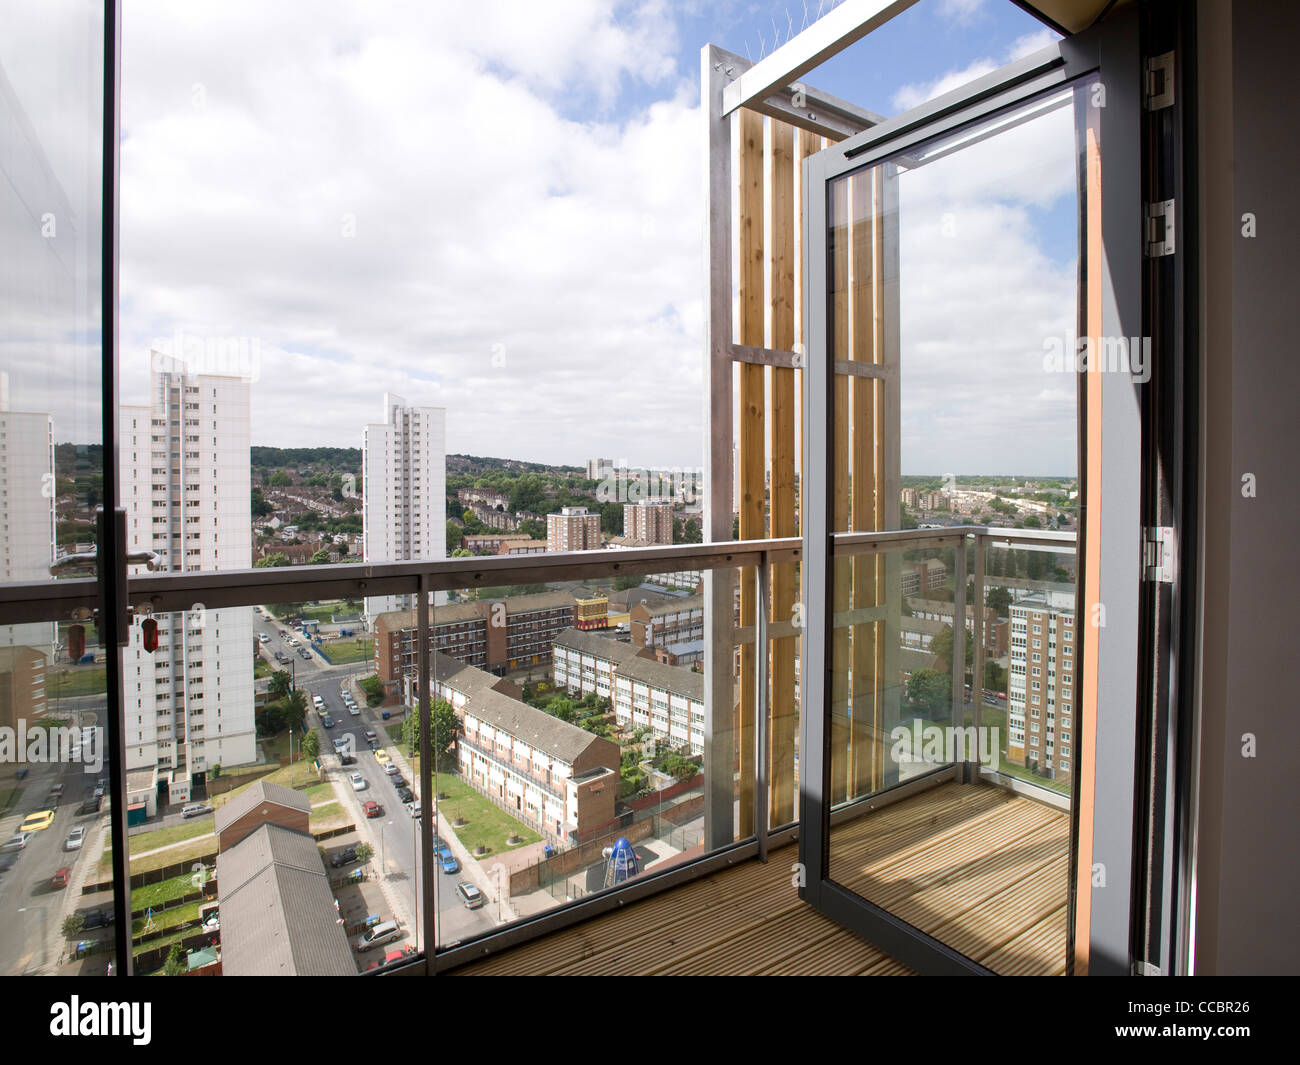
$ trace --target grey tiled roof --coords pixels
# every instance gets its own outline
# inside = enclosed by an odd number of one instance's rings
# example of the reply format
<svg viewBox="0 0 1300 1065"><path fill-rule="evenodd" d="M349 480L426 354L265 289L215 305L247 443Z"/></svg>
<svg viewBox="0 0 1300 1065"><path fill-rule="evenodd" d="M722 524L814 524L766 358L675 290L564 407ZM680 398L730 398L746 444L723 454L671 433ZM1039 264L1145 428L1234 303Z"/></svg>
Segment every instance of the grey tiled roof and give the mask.
<svg viewBox="0 0 1300 1065"><path fill-rule="evenodd" d="M569 628L556 635L553 641L554 646L592 655L616 662L621 662L637 654L637 649L628 644L598 633Z"/></svg>
<svg viewBox="0 0 1300 1065"><path fill-rule="evenodd" d="M357 971L343 926L338 923L333 893L313 837L266 823L217 858L223 970L228 975L354 975Z"/></svg>
<svg viewBox="0 0 1300 1065"><path fill-rule="evenodd" d="M616 765L618 757L616 745L523 702L495 691L486 691L478 694L466 704L465 712L492 726L528 743L552 758L565 764L571 764L593 744L607 744L614 748L613 758Z"/></svg>

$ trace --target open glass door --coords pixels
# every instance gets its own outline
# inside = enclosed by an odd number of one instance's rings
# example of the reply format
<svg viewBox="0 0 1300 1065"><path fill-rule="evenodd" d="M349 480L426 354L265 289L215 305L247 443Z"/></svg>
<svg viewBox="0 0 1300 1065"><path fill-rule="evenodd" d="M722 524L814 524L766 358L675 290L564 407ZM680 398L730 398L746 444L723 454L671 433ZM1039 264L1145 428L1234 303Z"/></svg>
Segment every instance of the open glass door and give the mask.
<svg viewBox="0 0 1300 1065"><path fill-rule="evenodd" d="M802 853L811 904L921 971L1049 974L1125 965L1128 945L1139 566L1140 390L1150 372L1140 328L1142 250L1138 212L1138 62L1114 27L1070 39L811 158L805 163L808 387L805 414L810 502L805 539L810 602L826 606L809 614Z"/></svg>

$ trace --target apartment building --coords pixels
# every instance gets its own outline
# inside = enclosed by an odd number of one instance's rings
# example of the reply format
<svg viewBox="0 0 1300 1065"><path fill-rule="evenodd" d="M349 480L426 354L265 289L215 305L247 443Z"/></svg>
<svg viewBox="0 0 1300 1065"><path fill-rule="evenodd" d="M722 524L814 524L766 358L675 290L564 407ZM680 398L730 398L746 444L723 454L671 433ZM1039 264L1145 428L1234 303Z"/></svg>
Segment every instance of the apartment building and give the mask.
<svg viewBox="0 0 1300 1065"><path fill-rule="evenodd" d="M446 554L445 446L446 412L443 408L411 406L404 398L387 392L384 397L384 421L363 426L363 505L364 561L374 562L445 558ZM386 611L404 609L411 605L409 596L367 597L366 612L368 620Z"/></svg>
<svg viewBox="0 0 1300 1065"><path fill-rule="evenodd" d="M704 612L702 596L694 595L687 597L670 599L654 604L638 603L630 609L630 627L633 646L644 647L663 646L704 639Z"/></svg>
<svg viewBox="0 0 1300 1065"><path fill-rule="evenodd" d="M556 637L552 673L555 684L579 695L594 694L610 699L619 724L628 728L649 727L657 739L685 748L694 756L704 751L704 703L703 676L685 667L656 660L652 652L599 635L573 629Z"/></svg>
<svg viewBox="0 0 1300 1065"><path fill-rule="evenodd" d="M121 502L127 513L127 551L151 550L159 556L159 568L172 574L247 569L252 563L250 492L250 383L241 377L187 373L181 362L154 352L149 406L123 406L120 411ZM214 765L240 765L256 759L252 654L253 628L252 607L205 609L201 606L192 611L159 616L157 651L144 650L141 624L131 625L129 643L123 653L124 718L126 726L126 769L152 774L174 804L189 799L192 779Z"/></svg>
<svg viewBox="0 0 1300 1065"><path fill-rule="evenodd" d="M588 459L586 465L586 476L588 480L602 480L614 476L615 464L613 459L604 458Z"/></svg>
<svg viewBox="0 0 1300 1065"><path fill-rule="evenodd" d="M55 553L55 498L53 418L49 413L16 411L11 408L9 374L0 371L0 546L0 582L50 580ZM33 647L53 661L57 628L48 622L0 626L0 647Z"/></svg>
<svg viewBox="0 0 1300 1065"><path fill-rule="evenodd" d="M524 820L550 836L569 843L578 843L614 819L618 794L620 750L617 745L495 689L479 686L456 710L462 724L456 747L462 777L518 819Z"/></svg>
<svg viewBox="0 0 1300 1065"><path fill-rule="evenodd" d="M430 625L430 648L469 664L498 674L549 662L553 637L575 623L575 606L573 596L564 591L551 591L496 600L452 604L434 609ZM416 612L411 609L382 613L374 621L376 671L388 691L398 693L404 691L404 680L416 667Z"/></svg>
<svg viewBox="0 0 1300 1065"><path fill-rule="evenodd" d="M594 550L601 548L600 516L591 512L585 507L563 507L560 513L547 515L547 552L558 552Z"/></svg>
<svg viewBox="0 0 1300 1065"><path fill-rule="evenodd" d="M623 535L627 538L642 541L649 544L671 544L673 539L672 503L657 501L641 501L623 505Z"/></svg>
<svg viewBox="0 0 1300 1065"><path fill-rule="evenodd" d="M32 721L39 718L45 713L47 705L46 670L48 661L42 652L29 646L17 645L13 646L0 646L0 728L16 728L19 721Z"/></svg>
<svg viewBox="0 0 1300 1065"><path fill-rule="evenodd" d="M947 567L940 559L927 559L922 561L904 563L902 567L902 594L908 596L916 595L945 586L947 578Z"/></svg>
<svg viewBox="0 0 1300 1065"><path fill-rule="evenodd" d="M1059 782L1068 782L1075 758L1072 728L1075 705L1075 603L1073 594L1047 593L1025 598L1011 606L1007 754L1012 761L1035 768Z"/></svg>
<svg viewBox="0 0 1300 1065"><path fill-rule="evenodd" d="M985 654L994 658L1004 657L1007 653L1008 643L1009 621L998 619L995 609L986 607L984 611ZM936 621L951 626L954 618L954 603L913 597L908 603L913 618ZM973 637L975 626L975 609L969 604L966 609L966 630ZM908 622L904 617L904 626Z"/></svg>

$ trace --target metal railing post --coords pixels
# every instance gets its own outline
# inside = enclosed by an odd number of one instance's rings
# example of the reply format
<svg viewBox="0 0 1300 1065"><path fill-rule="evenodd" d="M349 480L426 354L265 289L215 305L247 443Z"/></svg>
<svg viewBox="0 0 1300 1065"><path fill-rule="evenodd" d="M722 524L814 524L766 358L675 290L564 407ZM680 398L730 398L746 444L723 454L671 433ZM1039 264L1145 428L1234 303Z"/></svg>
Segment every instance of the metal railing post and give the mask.
<svg viewBox="0 0 1300 1065"><path fill-rule="evenodd" d="M961 739L964 727L965 707L964 691L966 631L965 621L966 585L966 554L967 540L964 534L954 548L954 589L951 662L953 703L952 716L955 742L962 742L962 781L969 782L971 776L969 762L965 757L965 743Z"/></svg>

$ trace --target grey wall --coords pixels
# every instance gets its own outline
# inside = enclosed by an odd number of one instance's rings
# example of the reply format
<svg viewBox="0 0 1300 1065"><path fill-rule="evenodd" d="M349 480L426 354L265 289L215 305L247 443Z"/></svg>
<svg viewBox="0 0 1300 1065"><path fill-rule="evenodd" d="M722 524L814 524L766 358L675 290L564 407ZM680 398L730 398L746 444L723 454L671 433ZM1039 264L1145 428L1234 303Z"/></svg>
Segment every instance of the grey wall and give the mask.
<svg viewBox="0 0 1300 1065"><path fill-rule="evenodd" d="M1202 367L1204 388L1200 731L1194 972L1227 974L1300 972L1300 621L1300 509L1296 469L1300 456L1300 219L1295 44L1300 38L1300 5L1249 0L1202 0L1198 10L1198 73ZM1242 215L1249 210L1257 217L1258 236L1242 236ZM1243 499L1241 478L1249 472L1257 479L1257 497ZM1243 734L1256 737L1255 758L1243 757Z"/></svg>

